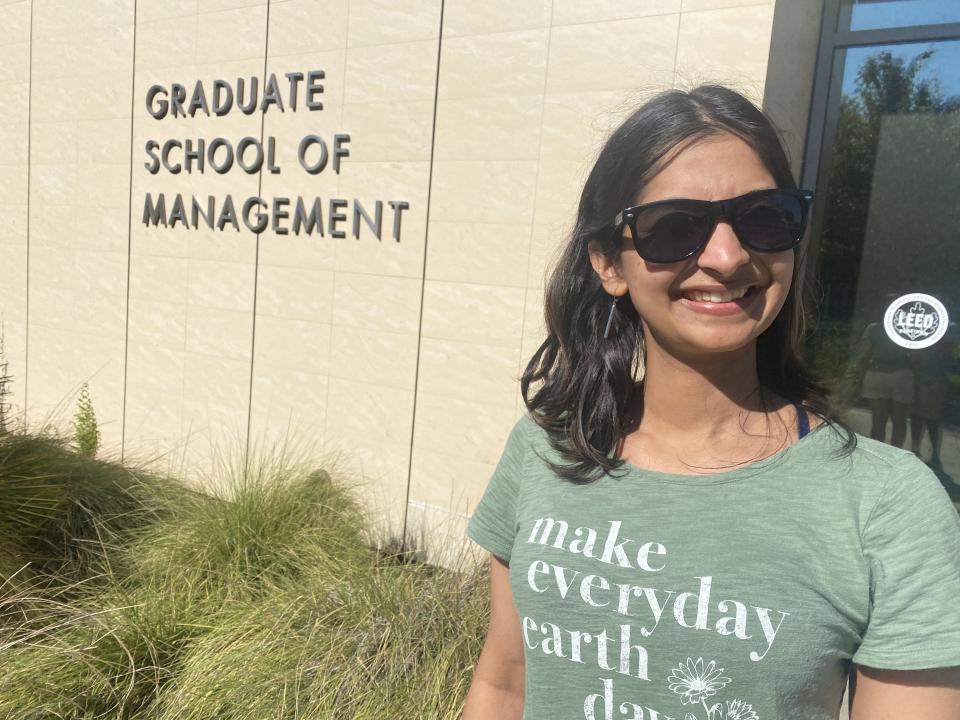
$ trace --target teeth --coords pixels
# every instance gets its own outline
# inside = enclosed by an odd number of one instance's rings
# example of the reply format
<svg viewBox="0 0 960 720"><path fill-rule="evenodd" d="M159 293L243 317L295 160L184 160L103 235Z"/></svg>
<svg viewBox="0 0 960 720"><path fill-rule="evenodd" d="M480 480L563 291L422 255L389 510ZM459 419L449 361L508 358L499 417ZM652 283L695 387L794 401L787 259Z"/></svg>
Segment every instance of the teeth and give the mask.
<svg viewBox="0 0 960 720"><path fill-rule="evenodd" d="M707 302L716 303L729 302L741 298L748 292L749 288L745 287L737 291L720 293L699 291L688 291L684 296L697 302Z"/></svg>

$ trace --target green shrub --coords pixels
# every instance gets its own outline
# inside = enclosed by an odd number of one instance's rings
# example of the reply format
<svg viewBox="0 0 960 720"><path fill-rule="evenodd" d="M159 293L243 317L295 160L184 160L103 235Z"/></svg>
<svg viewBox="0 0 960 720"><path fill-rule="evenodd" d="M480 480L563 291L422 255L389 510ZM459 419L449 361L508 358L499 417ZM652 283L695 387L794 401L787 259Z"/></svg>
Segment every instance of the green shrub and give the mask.
<svg viewBox="0 0 960 720"><path fill-rule="evenodd" d="M78 408L74 419L76 443L79 454L90 458L94 457L99 447L101 439L101 433L98 428L91 397L90 397L88 384L84 383L81 388L78 401Z"/></svg>
<svg viewBox="0 0 960 720"><path fill-rule="evenodd" d="M480 647L487 611L485 576L481 573L465 575L419 565L402 566L373 566L338 579L327 576L310 578L299 591L292 589L246 607L237 605L237 611L191 647L175 680L160 695L161 720L180 720L265 718L310 720L377 717L406 718L457 718Z"/></svg>
<svg viewBox="0 0 960 720"><path fill-rule="evenodd" d="M327 472L317 471L298 478L251 478L242 480L229 497L199 496L181 506L175 516L162 523L152 523L135 534L130 546L130 556L141 582L160 587L189 582L220 598L254 598L270 592L275 587L296 583L309 573L330 564L354 560L363 564L371 553L364 542L362 516L354 501L336 487Z"/></svg>
<svg viewBox="0 0 960 720"><path fill-rule="evenodd" d="M111 547L123 545L132 531L152 524L169 516L174 507L198 495L171 479L146 474L115 463L98 460L73 452L66 439L51 432L40 435L10 432L0 436L0 553L15 557L18 565L29 563L31 571L59 577L62 585L100 576L107 572L124 573L118 564L123 554L107 552Z"/></svg>
<svg viewBox="0 0 960 720"><path fill-rule="evenodd" d="M316 720L331 718L457 718L479 650L488 611L484 570L453 571L416 561L416 552L400 555L374 550L365 513L343 481L322 470L305 470L277 463L242 469L219 481L220 492L200 493L170 479L70 451L62 439L11 435L0 439L0 518L7 518L8 531L0 537L0 571L30 557L29 572L15 575L0 593L0 718L143 720L235 719ZM36 509L14 521L8 514L26 506Z"/></svg>

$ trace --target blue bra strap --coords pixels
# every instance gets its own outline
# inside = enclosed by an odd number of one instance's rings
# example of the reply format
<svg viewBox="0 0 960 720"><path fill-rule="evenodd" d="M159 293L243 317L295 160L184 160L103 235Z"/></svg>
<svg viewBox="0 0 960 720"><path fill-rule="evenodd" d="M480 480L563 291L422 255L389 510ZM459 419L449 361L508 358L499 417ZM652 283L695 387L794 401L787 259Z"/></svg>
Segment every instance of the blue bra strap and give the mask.
<svg viewBox="0 0 960 720"><path fill-rule="evenodd" d="M798 439L807 435L810 429L809 424L809 419L807 414L799 404L795 404L797 416L798 430Z"/></svg>

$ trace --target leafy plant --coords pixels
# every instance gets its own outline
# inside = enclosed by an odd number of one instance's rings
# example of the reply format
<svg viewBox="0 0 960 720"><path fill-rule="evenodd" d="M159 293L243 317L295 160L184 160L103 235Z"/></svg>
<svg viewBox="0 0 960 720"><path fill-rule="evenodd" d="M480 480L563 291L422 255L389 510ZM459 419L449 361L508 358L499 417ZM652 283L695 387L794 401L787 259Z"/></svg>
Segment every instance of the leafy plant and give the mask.
<svg viewBox="0 0 960 720"><path fill-rule="evenodd" d="M101 433L98 428L91 397L90 397L88 384L84 383L80 391L78 402L78 409L74 419L76 445L80 454L91 458L95 456L101 440Z"/></svg>
<svg viewBox="0 0 960 720"><path fill-rule="evenodd" d="M12 377L8 373L8 364L4 348L4 337L2 316L0 319L0 434L7 433L7 424L10 405L7 399L10 393L9 386L12 381Z"/></svg>

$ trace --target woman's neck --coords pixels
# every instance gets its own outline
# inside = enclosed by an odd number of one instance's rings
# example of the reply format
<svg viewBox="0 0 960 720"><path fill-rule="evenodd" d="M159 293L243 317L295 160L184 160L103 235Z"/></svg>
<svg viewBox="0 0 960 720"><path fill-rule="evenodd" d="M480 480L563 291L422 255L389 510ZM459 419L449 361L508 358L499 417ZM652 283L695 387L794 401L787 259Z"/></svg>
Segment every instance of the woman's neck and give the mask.
<svg viewBox="0 0 960 720"><path fill-rule="evenodd" d="M713 353L690 359L681 359L666 352L653 342L647 347L643 392L643 412L641 424L645 433L706 437L748 430L753 421L765 419L778 403L768 392L763 394L757 373L755 344L727 353Z"/></svg>

